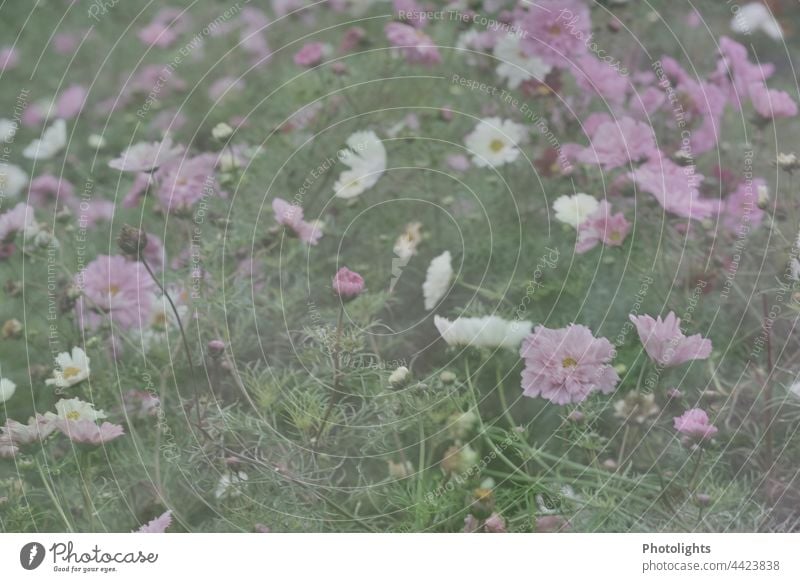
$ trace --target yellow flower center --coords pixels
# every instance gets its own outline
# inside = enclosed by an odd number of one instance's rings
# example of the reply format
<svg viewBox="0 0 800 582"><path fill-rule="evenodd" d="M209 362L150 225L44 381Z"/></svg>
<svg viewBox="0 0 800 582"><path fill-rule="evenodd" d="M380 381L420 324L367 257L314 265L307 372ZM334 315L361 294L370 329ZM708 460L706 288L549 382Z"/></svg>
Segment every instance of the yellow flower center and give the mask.
<svg viewBox="0 0 800 582"><path fill-rule="evenodd" d="M562 364L563 368L573 368L577 367L578 362L574 359L571 357L567 357L562 360Z"/></svg>
<svg viewBox="0 0 800 582"><path fill-rule="evenodd" d="M62 374L65 379L72 378L78 376L81 372L80 368L73 366L68 366L63 370Z"/></svg>
<svg viewBox="0 0 800 582"><path fill-rule="evenodd" d="M113 284L109 286L108 290L110 295L115 296L120 290L119 286Z"/></svg>
<svg viewBox="0 0 800 582"><path fill-rule="evenodd" d="M489 145L489 149L494 153L498 153L504 149L505 145L503 141L499 139L493 139Z"/></svg>
<svg viewBox="0 0 800 582"><path fill-rule="evenodd" d="M553 24L548 30L549 33L553 35L559 35L562 31L561 27L557 24Z"/></svg>
<svg viewBox="0 0 800 582"><path fill-rule="evenodd" d="M609 236L609 239L612 241L617 242L621 240L621 236L620 232L616 231L612 231Z"/></svg>
<svg viewBox="0 0 800 582"><path fill-rule="evenodd" d="M66 414L66 419L74 421L79 420L80 416L80 413L76 411L71 411Z"/></svg>

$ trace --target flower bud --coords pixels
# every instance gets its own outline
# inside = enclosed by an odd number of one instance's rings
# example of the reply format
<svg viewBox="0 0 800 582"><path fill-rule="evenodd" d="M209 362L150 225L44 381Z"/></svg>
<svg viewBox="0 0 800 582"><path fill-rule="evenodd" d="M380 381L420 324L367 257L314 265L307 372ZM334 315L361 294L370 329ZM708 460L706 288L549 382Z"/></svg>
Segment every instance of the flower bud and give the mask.
<svg viewBox="0 0 800 582"><path fill-rule="evenodd" d="M117 242L119 247L124 254L129 257L138 260L143 253L148 241L146 233L142 230L138 229L126 224L122 228L118 237Z"/></svg>

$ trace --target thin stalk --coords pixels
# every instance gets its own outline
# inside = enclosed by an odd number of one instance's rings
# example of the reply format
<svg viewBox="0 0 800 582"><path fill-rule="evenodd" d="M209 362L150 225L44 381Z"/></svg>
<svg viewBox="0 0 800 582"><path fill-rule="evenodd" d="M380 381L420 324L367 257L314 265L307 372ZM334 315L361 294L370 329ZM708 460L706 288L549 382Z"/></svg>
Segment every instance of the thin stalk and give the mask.
<svg viewBox="0 0 800 582"><path fill-rule="evenodd" d="M332 384L333 393L314 437L314 445L316 446L319 442L320 437L335 406L341 398L341 392L339 389L340 378L341 374L340 369L340 342L343 329L344 307L340 305L337 321L337 326L333 349L331 356L333 368L333 386Z"/></svg>

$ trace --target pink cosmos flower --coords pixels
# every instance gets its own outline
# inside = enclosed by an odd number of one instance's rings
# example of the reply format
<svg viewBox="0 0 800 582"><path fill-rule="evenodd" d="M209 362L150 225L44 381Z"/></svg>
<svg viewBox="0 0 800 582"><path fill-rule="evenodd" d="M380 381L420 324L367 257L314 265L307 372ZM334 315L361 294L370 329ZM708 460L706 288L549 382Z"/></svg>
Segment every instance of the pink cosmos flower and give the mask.
<svg viewBox="0 0 800 582"><path fill-rule="evenodd" d="M455 171L461 172L465 172L470 168L470 164L469 160L465 155L461 154L452 154L447 156L446 161L449 168Z"/></svg>
<svg viewBox="0 0 800 582"><path fill-rule="evenodd" d="M607 170L624 166L630 163L637 163L656 156L658 151L656 147L652 128L647 124L628 117L623 117L615 121L606 121L599 124L591 134L591 144L577 155L577 161L589 164L598 164Z"/></svg>
<svg viewBox="0 0 800 582"><path fill-rule="evenodd" d="M244 80L240 78L226 76L216 80L208 89L208 96L212 101L216 101L243 91L246 85Z"/></svg>
<svg viewBox="0 0 800 582"><path fill-rule="evenodd" d="M37 414L35 417L30 418L27 424L21 423L12 419L7 419L5 426L0 427L0 457L14 457L19 451L20 447L25 447L42 441L48 437L56 428L55 424L42 415Z"/></svg>
<svg viewBox="0 0 800 582"><path fill-rule="evenodd" d="M688 337L680 330L680 320L672 311L662 320L660 316L655 319L648 315L636 316L632 314L628 317L636 328L640 339L647 353L652 360L661 366L667 367L680 365L691 360L708 358L712 350L712 342L698 334Z"/></svg>
<svg viewBox="0 0 800 582"><path fill-rule="evenodd" d="M396 22L391 22L385 26L385 32L387 39L391 45L398 48L404 56L407 62L412 63L428 65L437 64L441 62L441 57L437 48L430 37L422 31L416 29L412 26Z"/></svg>
<svg viewBox="0 0 800 582"><path fill-rule="evenodd" d="M711 439L717 434L718 430L715 426L711 425L707 413L701 409L696 408L685 411L680 417L674 417L674 429L683 434L695 440L699 441Z"/></svg>
<svg viewBox="0 0 800 582"><path fill-rule="evenodd" d="M175 158L183 152L183 145L173 145L172 139L168 136L159 142L140 142L127 148L116 158L108 162L109 167L124 172L152 172Z"/></svg>
<svg viewBox="0 0 800 582"><path fill-rule="evenodd" d="M55 103L55 116L64 119L71 119L77 116L81 111L85 103L88 93L87 89L81 85L72 85L61 93Z"/></svg>
<svg viewBox="0 0 800 582"><path fill-rule="evenodd" d="M498 513L494 512L486 520L481 520L470 514L465 517L463 533L507 533L505 521Z"/></svg>
<svg viewBox="0 0 800 582"><path fill-rule="evenodd" d="M217 156L212 153L198 155L187 159L177 159L163 167L158 176L160 181L157 196L163 208L170 212L188 210L202 198L211 194L220 195L219 187L215 172Z"/></svg>
<svg viewBox="0 0 800 582"><path fill-rule="evenodd" d="M151 174L142 172L137 174L129 190L123 199L122 206L125 208L136 208L146 193L148 188L153 182Z"/></svg>
<svg viewBox="0 0 800 582"><path fill-rule="evenodd" d="M171 525L172 521L171 510L167 510L167 511L139 528L136 533L165 533L166 529Z"/></svg>
<svg viewBox="0 0 800 582"><path fill-rule="evenodd" d="M320 42L308 42L294 55L293 59L295 64L302 67L309 68L313 67L321 63L325 54L325 45Z"/></svg>
<svg viewBox="0 0 800 582"><path fill-rule="evenodd" d="M362 276L355 272L350 270L346 267L341 267L333 278L332 283L333 292L345 299L356 297L364 291L365 282Z"/></svg>
<svg viewBox="0 0 800 582"><path fill-rule="evenodd" d="M578 240L576 246L576 252L580 254L587 252L601 242L607 246L621 246L630 231L631 226L622 212L611 215L611 205L604 199L595 211L584 221L578 226Z"/></svg>
<svg viewBox="0 0 800 582"><path fill-rule="evenodd" d="M29 201L36 206L43 206L51 203L55 203L59 206L78 207L79 201L75 194L74 186L67 180L50 174L43 174L31 180L29 188Z"/></svg>
<svg viewBox="0 0 800 582"><path fill-rule="evenodd" d="M713 82L728 94L728 101L739 111L741 102L747 98L751 84L764 84L774 71L774 65L767 63L750 63L747 48L739 43L727 37L721 37L719 43L721 57L714 72L711 76L711 81Z"/></svg>
<svg viewBox="0 0 800 582"><path fill-rule="evenodd" d="M113 424L108 422L104 422L98 426L93 420L71 420L59 419L55 421L58 429L69 438L73 443L97 446L107 443L123 435L124 431L122 426Z"/></svg>
<svg viewBox="0 0 800 582"><path fill-rule="evenodd" d="M74 53L80 43L80 38L78 35L67 33L58 33L53 38L53 49L58 54L65 55Z"/></svg>
<svg viewBox="0 0 800 582"><path fill-rule="evenodd" d="M697 220L708 219L719 211L719 201L707 199L700 197L699 187L704 176L694 173L693 167L683 168L666 158L655 158L633 171L630 176L642 190L653 195L665 210L675 215Z"/></svg>
<svg viewBox="0 0 800 582"><path fill-rule="evenodd" d="M589 54L585 54L576 59L577 66L573 66L573 75L578 86L589 94L595 94L607 101L614 104L621 104L625 101L630 85L630 80L625 76L621 74L619 70Z"/></svg>
<svg viewBox="0 0 800 582"><path fill-rule="evenodd" d="M316 245L322 234L321 228L315 223L306 222L303 218L303 209L298 205L293 205L280 198L275 198L272 203L272 207L275 214L275 220L280 224L289 228L305 243L312 246Z"/></svg>
<svg viewBox="0 0 800 582"><path fill-rule="evenodd" d="M798 112L798 107L794 100L784 91L771 90L761 83L753 83L749 89L749 94L753 105L756 111L762 118L769 119L792 117L796 116Z"/></svg>
<svg viewBox="0 0 800 582"><path fill-rule="evenodd" d="M523 395L530 397L540 396L556 404L579 403L586 399L592 391L599 390L606 394L612 392L619 381L619 375L609 363L614 353L613 345L605 338L594 338L589 328L582 325L572 324L565 328L555 330L539 325L523 342L519 353L526 363L522 375Z"/></svg>
<svg viewBox="0 0 800 582"><path fill-rule="evenodd" d="M34 216L34 209L26 203L20 202L15 207L0 215L0 244L11 242L19 232L33 234L39 229Z"/></svg>
<svg viewBox="0 0 800 582"><path fill-rule="evenodd" d="M14 47L4 47L0 49L0 71L10 70L16 67L19 62L19 53Z"/></svg>
<svg viewBox="0 0 800 582"><path fill-rule="evenodd" d="M750 181L743 182L732 192L725 197L721 214L721 220L722 226L734 234L745 233L753 227L757 226L763 221L764 211L758 207L758 188L766 186L766 181L762 178L756 178Z"/></svg>
<svg viewBox="0 0 800 582"><path fill-rule="evenodd" d="M152 301L156 288L155 284L141 263L129 261L121 256L100 255L76 276L75 283L84 295L77 300L76 307L78 321L92 329L97 329L104 321L104 316L108 316L120 329L131 329L149 321L152 308Z"/></svg>
<svg viewBox="0 0 800 582"><path fill-rule="evenodd" d="M527 4L527 10L520 8L515 13L515 25L526 34L522 35L521 46L528 55L537 56L553 66L564 66L568 59L584 54L591 35L591 22L589 9L583 0L538 0L534 3Z"/></svg>

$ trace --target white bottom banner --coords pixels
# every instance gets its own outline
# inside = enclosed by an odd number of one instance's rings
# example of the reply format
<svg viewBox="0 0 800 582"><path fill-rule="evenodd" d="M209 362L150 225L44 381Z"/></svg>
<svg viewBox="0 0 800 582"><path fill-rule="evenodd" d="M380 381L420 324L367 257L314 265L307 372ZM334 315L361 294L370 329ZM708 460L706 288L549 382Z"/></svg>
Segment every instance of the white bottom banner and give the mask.
<svg viewBox="0 0 800 582"><path fill-rule="evenodd" d="M463 575L465 580L531 580L549 576L571 580L735 580L800 580L800 536L793 534L520 534L491 535L454 534L0 534L0 581L94 579L140 582L150 576L217 580L235 577L286 580L367 581L449 580Z"/></svg>

